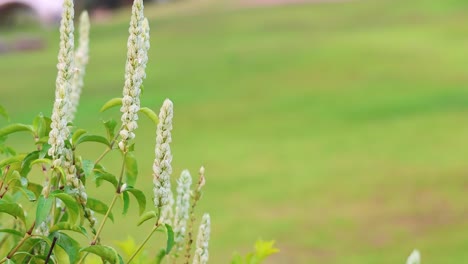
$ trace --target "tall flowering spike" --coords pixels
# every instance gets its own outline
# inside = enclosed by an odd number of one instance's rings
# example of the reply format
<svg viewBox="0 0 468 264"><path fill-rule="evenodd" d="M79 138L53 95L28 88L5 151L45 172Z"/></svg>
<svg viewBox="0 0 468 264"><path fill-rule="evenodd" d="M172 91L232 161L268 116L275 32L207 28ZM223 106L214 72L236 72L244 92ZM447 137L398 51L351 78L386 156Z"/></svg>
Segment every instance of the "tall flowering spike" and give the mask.
<svg viewBox="0 0 468 264"><path fill-rule="evenodd" d="M175 212L174 227L173 225L174 232L174 236L175 242L177 246L177 250L182 250L183 243L185 238L187 226L187 222L189 218L191 191L192 178L188 170L184 170L181 175L177 182L177 196Z"/></svg>
<svg viewBox="0 0 468 264"><path fill-rule="evenodd" d="M89 56L88 57L89 49L89 34L90 26L89 17L87 11L83 11L80 16L79 33L79 43L75 53L74 61L75 65L75 72L72 84L71 97L71 108L69 112L69 120L72 122L76 113L83 85L83 81L85 73L86 65L88 64Z"/></svg>
<svg viewBox="0 0 468 264"><path fill-rule="evenodd" d="M421 257L420 253L416 248L410 255L407 260L406 264L420 264L421 262Z"/></svg>
<svg viewBox="0 0 468 264"><path fill-rule="evenodd" d="M210 236L210 218L209 214L204 213L197 237L195 254L194 252L193 264L205 264L208 262L209 256L208 247Z"/></svg>
<svg viewBox="0 0 468 264"><path fill-rule="evenodd" d="M58 62L57 66L58 70L58 74L56 80L56 85L55 100L52 115L51 130L49 134L49 143L51 146L48 153L52 156L54 166L60 166L62 162L65 145L64 141L69 137L69 130L67 126L68 121L68 114L70 107L70 101L71 83L74 73L73 67L74 53L74 30L73 19L74 17L73 0L65 0L63 4L63 10L60 31L60 47L58 57Z"/></svg>
<svg viewBox="0 0 468 264"><path fill-rule="evenodd" d="M171 191L170 178L172 171L171 163L172 159L170 144L172 140L171 136L173 112L173 104L168 98L164 102L159 114L159 122L157 127L156 136L155 158L153 166L154 199L154 203L157 208L162 208L169 204L169 195Z"/></svg>
<svg viewBox="0 0 468 264"><path fill-rule="evenodd" d="M122 123L122 128L120 132L121 141L119 143L119 147L122 151L126 151L128 141L133 139L135 137L134 130L137 128L138 112L140 108L140 99L141 87L143 80L145 77L145 69L148 58L147 53L150 45L147 46L147 40L149 42L149 26L145 29L144 25L143 0L134 0L132 8L132 12L129 30L129 36L127 44L127 58L125 72L125 83L123 91L122 106L120 110L122 113L121 119Z"/></svg>

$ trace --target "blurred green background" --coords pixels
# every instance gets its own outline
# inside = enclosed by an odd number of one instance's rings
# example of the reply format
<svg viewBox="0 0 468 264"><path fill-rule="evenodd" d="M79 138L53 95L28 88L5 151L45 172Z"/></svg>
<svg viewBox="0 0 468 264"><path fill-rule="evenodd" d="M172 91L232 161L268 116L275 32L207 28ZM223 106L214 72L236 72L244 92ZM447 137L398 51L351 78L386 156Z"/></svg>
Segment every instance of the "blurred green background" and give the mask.
<svg viewBox="0 0 468 264"><path fill-rule="evenodd" d="M468 263L468 5L467 1L397 0L328 2L270 6L237 1L221 2L204 0L179 2L165 5L147 5L146 12L151 21L151 48L142 104L157 111L165 98L173 100L175 108L173 137L174 177L187 167L195 176L200 164L206 167L207 185L197 213L209 212L212 218L211 263L228 263L234 251L247 252L258 238L276 240L281 252L265 263L403 263L413 247L422 251L423 263ZM90 60L76 124L92 132L105 132L100 122L110 117L119 118L118 108L100 115L99 109L108 99L122 95L129 9L122 9L111 20L92 24ZM35 52L0 55L0 103L8 109L14 122L30 122L39 111L50 115L54 98L58 41L57 29L39 31L46 43L46 49ZM152 164L154 156L155 126L142 117L136 140L136 154L139 159L140 173L137 185L151 198ZM137 210L134 205L128 216L122 217L124 225L107 224L102 243L113 243L131 236L140 241L149 230L151 224L136 229ZM10 137L11 144L18 144L26 151L34 146L26 135ZM104 149L88 145L78 150L92 159L97 157ZM111 201L111 191L107 196L94 189L91 181L90 195ZM150 254L157 253L158 235L147 249ZM17 37L18 32L3 32L5 39ZM108 168L114 166L110 157L104 161Z"/></svg>

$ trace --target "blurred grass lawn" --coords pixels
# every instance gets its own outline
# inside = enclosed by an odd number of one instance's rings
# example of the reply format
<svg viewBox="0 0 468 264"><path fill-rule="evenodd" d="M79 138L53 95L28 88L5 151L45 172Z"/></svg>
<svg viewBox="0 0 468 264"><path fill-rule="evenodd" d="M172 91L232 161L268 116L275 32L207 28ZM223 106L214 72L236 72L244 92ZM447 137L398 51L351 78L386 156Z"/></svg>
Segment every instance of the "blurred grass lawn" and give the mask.
<svg viewBox="0 0 468 264"><path fill-rule="evenodd" d="M201 163L207 168L207 183L204 198L197 212L209 211L212 217L211 263L228 263L233 250L248 251L257 238L275 239L282 252L267 263L402 263L414 247L421 249L424 263L468 263L468 5L460 1L360 1L332 4L311 4L258 8L222 7L176 12L174 7L147 7L152 27L152 45L142 104L157 110L166 96L175 102L173 146L175 177L186 167L195 175ZM8 109L14 122L29 122L38 111L50 114L53 102L58 33L47 32L48 49L37 53L4 55L0 57L0 102ZM121 95L129 13L127 9L114 23L93 26L91 37L91 56L76 124L94 132L102 131L100 120L112 116L118 119L118 109L111 114L97 114L100 107L107 99ZM140 174L137 186L151 196L151 167L154 154L154 125L142 117L137 134L136 154L140 159ZM103 243L112 243L128 232L139 241L150 227L136 228L134 207L123 226L108 224L103 237ZM32 146L26 137L16 136L10 140L25 146ZM102 150L88 146L80 151L91 150L94 159ZM91 191L104 200L111 199Z"/></svg>

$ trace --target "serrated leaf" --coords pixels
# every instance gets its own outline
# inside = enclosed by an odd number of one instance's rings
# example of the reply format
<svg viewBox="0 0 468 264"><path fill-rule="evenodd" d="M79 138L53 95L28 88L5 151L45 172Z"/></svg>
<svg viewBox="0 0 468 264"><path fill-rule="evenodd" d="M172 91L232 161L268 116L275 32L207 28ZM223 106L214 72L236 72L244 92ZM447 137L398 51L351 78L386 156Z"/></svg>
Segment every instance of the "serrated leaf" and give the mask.
<svg viewBox="0 0 468 264"><path fill-rule="evenodd" d="M113 107L120 106L122 105L122 98L115 98L111 99L104 104L100 110L100 112L103 112Z"/></svg>
<svg viewBox="0 0 468 264"><path fill-rule="evenodd" d="M174 233L172 228L169 224L165 224L167 233L166 253L167 254L169 254L175 243L174 238Z"/></svg>
<svg viewBox="0 0 468 264"><path fill-rule="evenodd" d="M126 192L130 192L136 199L138 203L139 207L139 212L140 216L145 210L146 206L146 198L143 192L137 189L130 187L126 187L128 188L124 191Z"/></svg>
<svg viewBox="0 0 468 264"><path fill-rule="evenodd" d="M279 252L279 249L275 248L274 245L275 241L268 241L258 240L255 245L255 254L257 258L261 261L268 257L269 256L278 252Z"/></svg>
<svg viewBox="0 0 468 264"><path fill-rule="evenodd" d="M31 169L31 162L32 162L37 159L39 159L40 152L38 151L34 151L26 155L22 161L20 174L25 178L30 171Z"/></svg>
<svg viewBox="0 0 468 264"><path fill-rule="evenodd" d="M125 215L128 211L130 201L129 196L127 192L123 192L122 194L123 202L123 210L122 214Z"/></svg>
<svg viewBox="0 0 468 264"><path fill-rule="evenodd" d="M43 222L46 220L50 213L53 205L54 200L53 197L50 197L46 198L42 195L40 195L38 201L36 212L36 216L35 223L36 227L37 227Z"/></svg>
<svg viewBox="0 0 468 264"><path fill-rule="evenodd" d="M102 181L106 181L110 183L116 188L117 188L118 182L116 176L112 174L101 170L95 170L97 169L93 170L95 176L96 186L98 187L101 185Z"/></svg>
<svg viewBox="0 0 468 264"><path fill-rule="evenodd" d="M107 213L108 207L106 204L99 200L92 198L88 198L87 200L87 204L86 204L88 208L96 212L97 213L105 215ZM111 211L108 218L114 221L113 215Z"/></svg>
<svg viewBox="0 0 468 264"><path fill-rule="evenodd" d="M101 143L107 146L110 146L110 144L108 140L104 137L97 135L85 135L81 137L77 140L77 141L75 145L78 145L85 142L94 142Z"/></svg>
<svg viewBox="0 0 468 264"><path fill-rule="evenodd" d="M6 233L14 235L19 237L23 237L24 235L24 234L14 229L0 229L0 233Z"/></svg>
<svg viewBox="0 0 468 264"><path fill-rule="evenodd" d="M0 129L0 137L3 137L13 133L20 132L29 132L34 133L33 127L31 125L27 125L16 123L17 124L12 124L4 127Z"/></svg>
<svg viewBox="0 0 468 264"><path fill-rule="evenodd" d="M106 121L103 123L106 129L107 135L110 142L114 137L115 135L115 130L117 123L114 119L109 119L111 120Z"/></svg>
<svg viewBox="0 0 468 264"><path fill-rule="evenodd" d="M133 186L135 185L138 174L138 170L137 161L133 153L127 153L127 154L125 157L126 179L126 183L131 186Z"/></svg>
<svg viewBox="0 0 468 264"><path fill-rule="evenodd" d="M90 176L93 170L94 166L94 162L90 160L82 160L82 168L85 175L85 177L86 177Z"/></svg>
<svg viewBox="0 0 468 264"><path fill-rule="evenodd" d="M152 120L154 124L157 124L158 122L158 117L156 113L151 109L147 107L141 107L139 111L140 112L147 116L150 120Z"/></svg>
<svg viewBox="0 0 468 264"><path fill-rule="evenodd" d="M51 233L57 231L64 230L76 232L82 234L86 236L88 236L86 229L82 226L72 224L68 222L59 222L50 228L50 230L49 230Z"/></svg>
<svg viewBox="0 0 468 264"><path fill-rule="evenodd" d="M8 121L10 120L9 116L6 110L3 106L0 105L0 115L4 117Z"/></svg>
<svg viewBox="0 0 468 264"><path fill-rule="evenodd" d="M17 218L21 219L25 224L25 217L23 209L16 203L7 202L2 200L0 200L0 213L5 213L10 215L16 218Z"/></svg>
<svg viewBox="0 0 468 264"><path fill-rule="evenodd" d="M143 213L140 217L139 222L138 220L137 226L139 226L145 222L153 218L155 218L157 217L157 213L154 211L150 211Z"/></svg>
<svg viewBox="0 0 468 264"><path fill-rule="evenodd" d="M65 205L67 209L67 212L69 216L69 219L73 225L77 220L79 216L80 210L79 204L78 203L74 197L69 194L62 192L53 192L52 191L51 196L55 197L61 200Z"/></svg>
<svg viewBox="0 0 468 264"><path fill-rule="evenodd" d="M54 237L58 238L57 239L56 244L62 248L66 251L69 258L70 263L77 263L80 258L80 244L75 240L66 234L61 232L56 232L52 233L52 231L49 237L49 238Z"/></svg>
<svg viewBox="0 0 468 264"><path fill-rule="evenodd" d="M109 262L113 264L117 263L119 260L117 252L112 247L100 245L93 245L81 249L80 251L83 252L88 252L96 255L100 257L104 260Z"/></svg>
<svg viewBox="0 0 468 264"><path fill-rule="evenodd" d="M86 133L86 130L82 129L78 129L73 133L72 140L72 144L75 144L80 138L80 137Z"/></svg>
<svg viewBox="0 0 468 264"><path fill-rule="evenodd" d="M21 163L22 161L26 156L26 154L22 154L15 156L4 159L0 161L0 168L2 168L8 165L15 163Z"/></svg>

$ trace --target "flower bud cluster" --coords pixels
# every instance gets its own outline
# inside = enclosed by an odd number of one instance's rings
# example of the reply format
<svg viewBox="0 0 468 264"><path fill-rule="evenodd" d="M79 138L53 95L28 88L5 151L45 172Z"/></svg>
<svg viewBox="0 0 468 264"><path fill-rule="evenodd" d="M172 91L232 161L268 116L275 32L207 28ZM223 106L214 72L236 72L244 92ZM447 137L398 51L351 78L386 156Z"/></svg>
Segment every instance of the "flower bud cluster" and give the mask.
<svg viewBox="0 0 468 264"><path fill-rule="evenodd" d="M208 262L209 256L208 247L210 236L210 215L205 213L203 216L202 221L200 225L197 237L196 246L196 248L193 260L193 264L205 264Z"/></svg>
<svg viewBox="0 0 468 264"><path fill-rule="evenodd" d="M177 246L177 251L182 249L187 227L187 222L189 218L191 191L192 178L188 170L184 170L181 175L177 182L178 183L177 190L177 196L175 212L174 227L173 225L174 233L174 239Z"/></svg>
<svg viewBox="0 0 468 264"><path fill-rule="evenodd" d="M172 160L172 156L170 146L172 139L171 135L173 112L173 103L168 99L166 99L161 108L159 116L159 122L157 127L156 136L155 158L153 166L154 203L157 208L162 208L169 204L171 190L170 177L172 170L171 164Z"/></svg>
<svg viewBox="0 0 468 264"><path fill-rule="evenodd" d="M121 140L118 145L123 152L127 151L127 147L128 141L135 138L134 132L137 128L138 112L140 109L140 101L141 87L143 80L146 76L145 70L148 59L149 41L149 26L148 21L144 18L143 9L144 8L142 0L135 0L132 9L132 13L129 30L129 36L127 44L127 58L125 72L125 82L123 90L122 105L120 109L122 113L121 119L122 123L122 127L119 133Z"/></svg>

